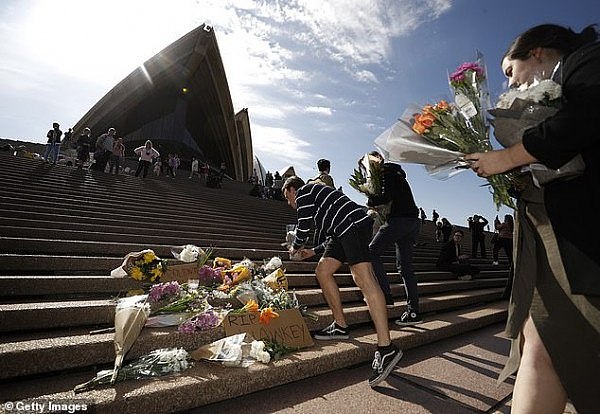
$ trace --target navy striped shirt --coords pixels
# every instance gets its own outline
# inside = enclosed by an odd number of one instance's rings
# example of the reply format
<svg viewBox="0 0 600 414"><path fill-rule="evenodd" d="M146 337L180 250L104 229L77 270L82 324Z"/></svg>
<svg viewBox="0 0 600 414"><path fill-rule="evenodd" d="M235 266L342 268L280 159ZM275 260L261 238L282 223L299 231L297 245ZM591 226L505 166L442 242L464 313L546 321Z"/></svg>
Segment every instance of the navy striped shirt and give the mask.
<svg viewBox="0 0 600 414"><path fill-rule="evenodd" d="M296 198L298 222L293 246L296 250L307 242L311 226L311 220L315 222L315 244L322 244L327 237L341 237L354 225L364 222L369 219L363 207L354 202L341 192L326 186L315 184L307 184L297 190Z"/></svg>

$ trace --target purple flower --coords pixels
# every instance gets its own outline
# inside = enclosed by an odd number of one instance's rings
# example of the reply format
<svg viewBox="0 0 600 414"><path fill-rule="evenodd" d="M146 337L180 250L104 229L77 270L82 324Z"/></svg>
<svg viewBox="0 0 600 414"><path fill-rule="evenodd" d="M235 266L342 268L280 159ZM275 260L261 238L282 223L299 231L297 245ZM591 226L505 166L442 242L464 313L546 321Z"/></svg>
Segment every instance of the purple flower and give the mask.
<svg viewBox="0 0 600 414"><path fill-rule="evenodd" d="M221 273L219 269L214 269L208 266L204 265L199 270L198 274L199 280L199 284L203 286L209 286L219 284L222 282L222 278Z"/></svg>
<svg viewBox="0 0 600 414"><path fill-rule="evenodd" d="M212 310L208 310L189 319L179 326L178 331L183 334L189 334L194 332L197 330L205 330L214 328L220 324L221 320L218 314Z"/></svg>
<svg viewBox="0 0 600 414"><path fill-rule="evenodd" d="M181 291L181 287L177 281L173 281L165 283L156 284L151 287L149 294L149 299L151 303L156 303L163 299L167 297L174 296L178 295Z"/></svg>
<svg viewBox="0 0 600 414"><path fill-rule="evenodd" d="M475 72L477 77L483 76L483 70L477 63L473 62L465 62L458 67L455 72L450 75L450 80L454 82L460 82L464 80L466 71L471 71Z"/></svg>

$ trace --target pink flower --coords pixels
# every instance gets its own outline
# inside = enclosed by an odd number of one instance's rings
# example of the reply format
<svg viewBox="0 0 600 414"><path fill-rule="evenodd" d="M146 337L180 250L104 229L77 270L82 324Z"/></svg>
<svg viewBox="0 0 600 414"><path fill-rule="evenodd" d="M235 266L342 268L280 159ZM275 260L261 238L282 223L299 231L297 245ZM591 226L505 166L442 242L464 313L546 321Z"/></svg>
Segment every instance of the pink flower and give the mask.
<svg viewBox="0 0 600 414"><path fill-rule="evenodd" d="M474 62L465 62L458 67L455 72L450 75L450 80L453 82L460 82L464 80L466 71L471 71L475 72L477 77L481 77L484 73L482 68L478 64Z"/></svg>

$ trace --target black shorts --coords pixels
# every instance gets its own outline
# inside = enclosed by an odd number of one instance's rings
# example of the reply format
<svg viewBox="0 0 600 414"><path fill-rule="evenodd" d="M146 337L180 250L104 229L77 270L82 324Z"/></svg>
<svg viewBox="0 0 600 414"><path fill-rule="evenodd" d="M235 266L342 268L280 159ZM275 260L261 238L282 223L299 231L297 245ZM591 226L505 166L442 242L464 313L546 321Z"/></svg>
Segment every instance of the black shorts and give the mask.
<svg viewBox="0 0 600 414"><path fill-rule="evenodd" d="M341 238L333 237L328 238L325 246L325 250L322 257L328 257L333 258L342 262L346 262L350 265L365 262L371 262L371 258L369 250L369 244L372 238L372 230L373 220L368 220L358 225L354 225L343 234Z"/></svg>

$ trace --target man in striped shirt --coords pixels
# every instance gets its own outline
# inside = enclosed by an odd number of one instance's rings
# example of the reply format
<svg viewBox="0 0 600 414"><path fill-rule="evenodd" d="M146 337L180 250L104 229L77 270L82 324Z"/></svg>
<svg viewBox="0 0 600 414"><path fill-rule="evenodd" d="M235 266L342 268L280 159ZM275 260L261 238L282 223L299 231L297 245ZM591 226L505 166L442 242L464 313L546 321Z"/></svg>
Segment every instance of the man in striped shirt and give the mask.
<svg viewBox="0 0 600 414"><path fill-rule="evenodd" d="M343 262L347 262L355 282L364 294L377 332L378 346L373 363L373 373L368 382L373 387L384 381L402 356L402 351L398 347L391 343L384 296L374 276L370 260L369 244L372 234L372 221L362 207L352 201L340 191L318 184L304 184L303 180L295 176L287 179L282 188L283 194L291 207L298 211L296 236L290 251L291 258L305 259L323 251L323 255L316 267L316 277L334 317L333 323L315 335L316 339L328 340L337 339L349 339L348 328L343 312L339 288L333 276ZM311 223L315 225L316 240L318 245L312 249L303 248L308 239Z"/></svg>

